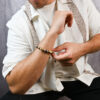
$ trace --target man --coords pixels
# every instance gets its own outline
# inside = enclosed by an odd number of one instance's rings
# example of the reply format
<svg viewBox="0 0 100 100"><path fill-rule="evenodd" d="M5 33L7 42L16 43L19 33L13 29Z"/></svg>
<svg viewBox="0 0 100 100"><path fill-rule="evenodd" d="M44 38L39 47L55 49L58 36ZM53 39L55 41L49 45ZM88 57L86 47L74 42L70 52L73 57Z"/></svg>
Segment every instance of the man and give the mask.
<svg viewBox="0 0 100 100"><path fill-rule="evenodd" d="M41 100L39 99L48 100L56 100L63 96L67 96L74 100L89 100L87 99L95 100L99 100L100 96L100 88L99 84L100 82L100 78L98 74L94 72L91 66L87 62L87 54L95 52L100 50L100 22L99 24L100 15L94 6L91 0L85 1L87 0L30 0L26 4L21 10L17 12L7 24L9 29L8 34L8 42L7 40L8 51L6 56L4 59L3 75L6 79L9 86L10 91L14 94L19 94L17 99L27 100L32 99ZM27 94L33 94L30 96Z"/></svg>

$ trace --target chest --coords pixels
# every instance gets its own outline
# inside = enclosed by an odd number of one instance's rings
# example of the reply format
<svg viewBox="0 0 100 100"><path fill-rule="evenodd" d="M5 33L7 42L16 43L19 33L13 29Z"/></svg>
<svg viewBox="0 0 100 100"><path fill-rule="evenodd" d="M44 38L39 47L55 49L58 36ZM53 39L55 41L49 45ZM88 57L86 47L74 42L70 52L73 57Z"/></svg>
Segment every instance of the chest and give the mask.
<svg viewBox="0 0 100 100"><path fill-rule="evenodd" d="M82 2L80 2L77 4L76 2L66 3L63 4L59 2L57 5L57 10L68 11L72 11L74 17L73 24L71 28L67 27L67 24L64 31L61 35L60 34L56 41L56 44L54 45L59 45L64 43L65 42L71 42L82 43L88 40L89 39L89 35L88 20L87 11L85 5L84 6ZM33 22L33 26L35 27L36 36L37 35L40 42L45 36L49 30L51 26L51 24L48 24L48 21L44 20L43 16L44 16L45 18L46 16L44 12L44 15L42 16L41 17L41 13L39 18L38 20ZM52 17L53 18L52 16L50 20L51 21L52 21ZM54 15L53 13L52 15ZM50 22L51 23L53 22Z"/></svg>

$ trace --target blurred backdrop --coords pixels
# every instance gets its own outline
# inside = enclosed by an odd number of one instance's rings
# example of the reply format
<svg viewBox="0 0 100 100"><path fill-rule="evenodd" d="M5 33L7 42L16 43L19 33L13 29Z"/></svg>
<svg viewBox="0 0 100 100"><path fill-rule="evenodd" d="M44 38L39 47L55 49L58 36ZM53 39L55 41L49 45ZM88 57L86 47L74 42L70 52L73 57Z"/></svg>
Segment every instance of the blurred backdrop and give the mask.
<svg viewBox="0 0 100 100"><path fill-rule="evenodd" d="M8 87L6 82L2 76L2 65L3 67L2 62L4 55L5 57L6 52L6 48L7 32L6 23L17 10L20 9L20 8L24 3L26 0L0 0L0 97L2 96L8 91ZM100 52L99 52L89 55L89 63L92 65L96 72L100 73ZM100 0L93 0L93 1L95 4L98 10L100 11Z"/></svg>

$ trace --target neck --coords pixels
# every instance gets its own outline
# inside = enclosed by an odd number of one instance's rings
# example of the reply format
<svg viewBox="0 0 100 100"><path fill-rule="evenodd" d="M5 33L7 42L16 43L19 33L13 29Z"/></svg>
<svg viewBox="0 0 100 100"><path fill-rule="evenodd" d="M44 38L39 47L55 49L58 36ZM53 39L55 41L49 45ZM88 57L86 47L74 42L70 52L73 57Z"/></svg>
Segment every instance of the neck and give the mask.
<svg viewBox="0 0 100 100"><path fill-rule="evenodd" d="M46 5L50 4L54 1L56 0L29 0L30 3L36 8L41 8Z"/></svg>

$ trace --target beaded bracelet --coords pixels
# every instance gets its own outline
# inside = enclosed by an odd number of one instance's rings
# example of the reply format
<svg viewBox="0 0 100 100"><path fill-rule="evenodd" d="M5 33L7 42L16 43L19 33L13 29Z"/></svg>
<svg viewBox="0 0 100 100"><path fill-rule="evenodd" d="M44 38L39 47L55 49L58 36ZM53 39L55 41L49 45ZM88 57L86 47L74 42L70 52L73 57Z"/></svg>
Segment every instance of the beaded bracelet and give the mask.
<svg viewBox="0 0 100 100"><path fill-rule="evenodd" d="M54 53L53 52L53 51L41 48L42 47L37 46L35 47L45 53L50 54Z"/></svg>

